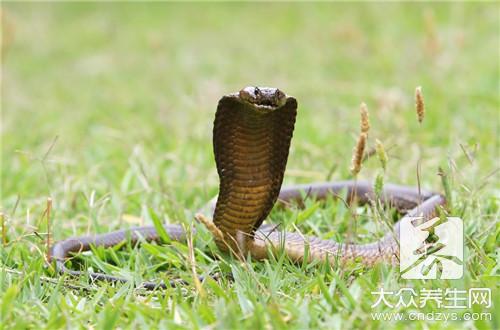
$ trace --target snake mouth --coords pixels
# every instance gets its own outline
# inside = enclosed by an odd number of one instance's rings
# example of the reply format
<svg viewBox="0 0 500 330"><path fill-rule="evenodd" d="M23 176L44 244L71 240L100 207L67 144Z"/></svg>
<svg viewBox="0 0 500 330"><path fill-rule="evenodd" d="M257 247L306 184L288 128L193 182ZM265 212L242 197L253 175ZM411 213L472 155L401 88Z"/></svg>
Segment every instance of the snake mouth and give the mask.
<svg viewBox="0 0 500 330"><path fill-rule="evenodd" d="M277 88L265 87L256 87L250 86L244 88L240 90L237 96L241 102L251 106L253 108L258 112L263 113L267 113L276 110L286 104L287 100L287 95L283 92Z"/></svg>

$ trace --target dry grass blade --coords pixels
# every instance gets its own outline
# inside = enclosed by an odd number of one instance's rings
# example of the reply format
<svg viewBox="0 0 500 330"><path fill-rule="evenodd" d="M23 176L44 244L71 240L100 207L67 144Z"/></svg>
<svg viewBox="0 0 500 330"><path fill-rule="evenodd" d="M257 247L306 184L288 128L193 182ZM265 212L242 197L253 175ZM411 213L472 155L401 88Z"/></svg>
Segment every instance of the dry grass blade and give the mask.
<svg viewBox="0 0 500 330"><path fill-rule="evenodd" d="M3 212L1 213L0 214L0 220L2 227L2 244L5 248L6 243L7 245L6 225L5 220L6 218Z"/></svg>
<svg viewBox="0 0 500 330"><path fill-rule="evenodd" d="M464 154L471 165L475 164L474 163L474 157L461 142L459 145L461 148Z"/></svg>
<svg viewBox="0 0 500 330"><path fill-rule="evenodd" d="M202 286L197 274L196 267L196 262L194 254L194 248L192 236L192 230L188 228L188 232L186 236L186 240L188 249L188 260L196 290L200 295L201 297L205 297L205 293Z"/></svg>
<svg viewBox="0 0 500 330"><path fill-rule="evenodd" d="M451 210L453 209L453 205L451 189L450 181L448 177L448 173L445 171L440 167L438 169L438 174L441 178L442 185L445 192L446 202L449 209Z"/></svg>
<svg viewBox="0 0 500 330"><path fill-rule="evenodd" d="M46 245L47 253L47 261L49 262L51 258L51 218L52 202L52 198L48 197L50 198L47 198L47 206L46 210L47 228Z"/></svg>
<svg viewBox="0 0 500 330"><path fill-rule="evenodd" d="M244 255L242 252L242 247L238 241L234 237L228 236L234 242L236 247L239 251L235 251L232 246L232 245L227 242L222 231L209 219L202 214L199 213L195 215L195 219L205 226L210 233L212 234L215 239L220 241L224 243L231 252L236 257L241 261L244 262L244 258L241 257Z"/></svg>

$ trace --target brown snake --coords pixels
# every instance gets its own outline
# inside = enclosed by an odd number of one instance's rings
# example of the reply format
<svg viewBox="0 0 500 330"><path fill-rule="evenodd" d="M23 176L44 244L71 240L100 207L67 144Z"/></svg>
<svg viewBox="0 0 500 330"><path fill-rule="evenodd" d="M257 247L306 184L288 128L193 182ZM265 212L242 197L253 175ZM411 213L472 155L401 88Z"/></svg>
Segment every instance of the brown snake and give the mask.
<svg viewBox="0 0 500 330"><path fill-rule="evenodd" d="M222 97L219 102L214 123L213 140L215 159L220 180L219 193L213 215L213 223L222 232L223 237L214 237L219 250L240 254L249 254L259 260L267 257L270 251L282 250L292 260L301 262L307 255L308 260L329 260L332 265L349 260L359 261L369 266L381 260L393 261L399 257L399 225L404 217L423 216L424 221L436 216L437 206L446 204L443 195L398 185L386 184L380 198L382 203L394 207L404 215L383 238L371 244L342 244L312 236L305 236L299 233L281 232L274 227L262 224L278 199L284 203L291 201L301 202L305 194L321 199L340 194L348 196L346 203L365 204L376 199L370 182L359 181L329 182L285 187L280 190L284 174L297 111L297 100L274 88L247 87L239 92ZM51 254L60 272L79 276L87 274L94 280L105 280L124 283L127 280L110 275L71 270L65 266L65 261L71 254L90 250L91 246L112 247L129 240L133 245L141 240L160 242L160 237L153 226L144 226L92 236L76 237L57 242L53 247ZM171 240L185 241L186 234L182 226L165 224L164 227ZM141 286L149 289L167 286L162 283L144 282ZM171 286L179 282L171 281Z"/></svg>

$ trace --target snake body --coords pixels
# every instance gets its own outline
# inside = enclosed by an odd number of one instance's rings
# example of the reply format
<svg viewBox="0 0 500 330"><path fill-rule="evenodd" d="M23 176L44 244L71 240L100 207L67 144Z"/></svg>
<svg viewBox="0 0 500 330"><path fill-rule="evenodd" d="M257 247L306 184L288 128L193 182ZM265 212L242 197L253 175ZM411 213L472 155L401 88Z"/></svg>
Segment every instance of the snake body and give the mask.
<svg viewBox="0 0 500 330"><path fill-rule="evenodd" d="M209 205L213 212L213 223L224 234L222 238L214 237L219 250L232 253L248 253L259 260L267 257L269 252L281 250L293 261L314 260L329 261L333 264L353 260L369 265L383 260L394 261L399 257L399 225L405 217L421 216L423 222L435 216L438 207L446 202L442 195L405 186L386 184L380 197L382 203L395 207L404 215L382 239L370 244L343 244L297 233L281 232L269 225L261 225L278 199L284 203L294 201L301 202L304 194L321 200L333 195L347 196L346 203L366 204L376 199L370 183L361 181L327 182L281 188L297 112L297 100L274 88L247 87L236 93L222 97L218 105L214 123L213 142L217 171L220 178L219 194L215 205ZM160 241L160 236L153 226L143 226L97 235L76 237L57 242L53 247L51 254L60 272L75 275L88 274L92 279L125 282L122 278L99 273L90 273L68 269L64 263L71 254L89 250L92 246L113 247L127 240L134 244L142 239L146 241ZM165 224L164 229L172 240L185 241L186 233L180 225ZM148 289L166 286L162 283L145 282L141 285Z"/></svg>

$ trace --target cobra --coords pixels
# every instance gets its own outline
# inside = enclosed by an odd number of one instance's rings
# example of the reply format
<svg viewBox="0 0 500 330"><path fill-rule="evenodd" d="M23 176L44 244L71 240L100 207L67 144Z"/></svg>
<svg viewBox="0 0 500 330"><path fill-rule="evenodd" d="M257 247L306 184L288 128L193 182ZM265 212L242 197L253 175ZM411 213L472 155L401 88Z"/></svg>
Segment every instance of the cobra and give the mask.
<svg viewBox="0 0 500 330"><path fill-rule="evenodd" d="M276 88L262 87L247 87L238 92L224 96L218 102L213 131L213 147L217 170L220 180L218 196L215 203L211 202L207 208L213 210L213 223L222 236L214 236L218 248L224 252L236 254L249 254L256 260L267 258L269 253L281 251L294 261L312 260L329 261L332 265L351 260L371 265L381 261L392 262L399 257L399 225L405 217L421 216L424 222L436 215L438 207L445 205L446 201L441 194L420 190L415 187L386 184L380 197L381 202L397 209L402 217L384 237L375 242L367 244L341 243L295 232L283 232L272 226L262 224L278 200L283 203L295 201L300 203L305 195L324 200L333 195L347 196L346 203L366 204L376 199L370 182L358 181L328 182L282 187L283 180L297 113L297 100ZM113 247L129 239L133 245L141 240L161 242L160 235L153 226L143 226L96 235L69 238L55 243L51 254L59 271L77 276L86 274L92 279L126 283L125 279L105 274L71 270L64 263L72 254L90 250L91 246L100 247ZM186 241L186 233L181 225L165 224L164 228L171 240ZM144 282L141 286L148 289L167 287L165 283ZM172 281L169 285L175 285L177 281Z"/></svg>

